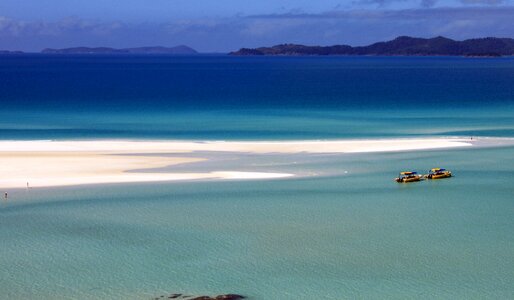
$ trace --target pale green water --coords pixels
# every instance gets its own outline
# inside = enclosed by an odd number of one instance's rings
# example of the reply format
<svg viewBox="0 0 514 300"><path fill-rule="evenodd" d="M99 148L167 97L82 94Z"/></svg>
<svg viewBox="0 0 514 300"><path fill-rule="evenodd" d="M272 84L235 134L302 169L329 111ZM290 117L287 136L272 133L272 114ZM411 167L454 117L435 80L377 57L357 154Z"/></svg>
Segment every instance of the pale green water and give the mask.
<svg viewBox="0 0 514 300"><path fill-rule="evenodd" d="M278 170L298 170L328 174L346 171L335 176L269 181L193 182L183 183L78 187L11 191L9 200L0 206L0 290L4 299L147 299L167 293L211 294L238 293L253 299L331 299L386 298L506 299L514 297L514 169L514 147L492 149L478 148L460 150L370 154L248 158L251 164L284 162L273 167ZM400 185L391 181L397 171L407 168L422 170L442 166L452 169L456 176L452 179Z"/></svg>

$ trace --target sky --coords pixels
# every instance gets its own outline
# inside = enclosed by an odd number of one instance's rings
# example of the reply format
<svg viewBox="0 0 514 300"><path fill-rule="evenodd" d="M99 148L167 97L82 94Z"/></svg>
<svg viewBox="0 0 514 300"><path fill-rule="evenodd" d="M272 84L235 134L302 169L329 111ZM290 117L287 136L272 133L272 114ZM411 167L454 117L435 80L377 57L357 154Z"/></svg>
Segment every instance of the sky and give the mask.
<svg viewBox="0 0 514 300"><path fill-rule="evenodd" d="M91 0L0 0L0 49L38 52L45 48L60 48L82 46L104 46L118 48L144 46L166 46L187 45L201 52L228 52L244 47L270 46L283 43L294 43L310 45L324 45L345 44L356 46L387 40L403 35L426 37L444 36L458 40L490 36L514 38L514 0L293 0Z"/></svg>

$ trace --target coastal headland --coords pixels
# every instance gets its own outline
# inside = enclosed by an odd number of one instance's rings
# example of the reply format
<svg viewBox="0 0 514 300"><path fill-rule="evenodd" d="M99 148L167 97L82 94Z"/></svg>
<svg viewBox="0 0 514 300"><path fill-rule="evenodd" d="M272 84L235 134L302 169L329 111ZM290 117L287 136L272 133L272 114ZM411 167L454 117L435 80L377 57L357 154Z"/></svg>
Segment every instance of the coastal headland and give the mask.
<svg viewBox="0 0 514 300"><path fill-rule="evenodd" d="M349 45L315 46L310 46L295 44L281 44L270 47L248 48L244 48L230 53L231 55L244 56L250 55L283 56L340 55L389 56L454 56L477 57L491 57L510 56L514 55L514 39L508 38L497 38L493 37L469 39L462 41L458 41L440 36L428 39L405 36L400 36L391 41L379 42L366 46L353 47Z"/></svg>

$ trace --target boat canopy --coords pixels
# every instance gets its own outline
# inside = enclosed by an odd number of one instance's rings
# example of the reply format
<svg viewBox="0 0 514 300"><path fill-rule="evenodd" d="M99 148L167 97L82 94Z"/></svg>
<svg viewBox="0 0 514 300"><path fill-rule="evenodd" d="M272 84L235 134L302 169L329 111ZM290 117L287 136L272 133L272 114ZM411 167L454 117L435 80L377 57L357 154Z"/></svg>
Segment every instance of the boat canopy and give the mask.
<svg viewBox="0 0 514 300"><path fill-rule="evenodd" d="M431 169L431 172L446 171L446 169L442 168L435 168Z"/></svg>
<svg viewBox="0 0 514 300"><path fill-rule="evenodd" d="M409 172L405 171L407 172L402 172L399 174L404 175L414 175L418 173L416 172Z"/></svg>

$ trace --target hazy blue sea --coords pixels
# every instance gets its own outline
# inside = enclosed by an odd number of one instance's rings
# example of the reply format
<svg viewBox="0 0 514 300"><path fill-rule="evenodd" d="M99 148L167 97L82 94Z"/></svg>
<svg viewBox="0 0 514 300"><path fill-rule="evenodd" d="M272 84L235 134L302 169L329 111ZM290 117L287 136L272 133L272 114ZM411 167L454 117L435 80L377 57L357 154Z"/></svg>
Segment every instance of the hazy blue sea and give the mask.
<svg viewBox="0 0 514 300"><path fill-rule="evenodd" d="M0 299L148 299L171 293L204 294L239 293L254 299L514 299L514 147L506 147L345 155L242 155L237 162L227 154L197 153L217 158L207 167L234 166L247 170L295 172L309 177L268 181L223 181L87 186L9 191L9 200L0 200ZM465 58L283 57L135 57L26 55L22 56L0 56L0 139L167 139L212 140L356 139L425 136L464 136L484 140L488 137L514 137L514 58L469 59ZM432 167L447 167L454 172L455 178L400 185L391 180L402 169L425 170ZM200 167L194 164L177 167L181 171Z"/></svg>

